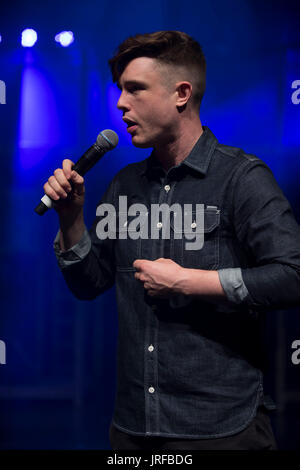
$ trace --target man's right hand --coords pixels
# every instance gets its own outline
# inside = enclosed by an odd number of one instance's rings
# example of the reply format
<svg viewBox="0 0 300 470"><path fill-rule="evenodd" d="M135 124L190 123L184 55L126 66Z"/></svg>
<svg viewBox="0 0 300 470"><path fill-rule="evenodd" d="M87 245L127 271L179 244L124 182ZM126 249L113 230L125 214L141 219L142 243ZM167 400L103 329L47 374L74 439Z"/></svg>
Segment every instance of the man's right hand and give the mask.
<svg viewBox="0 0 300 470"><path fill-rule="evenodd" d="M57 168L44 185L43 187L44 191L54 202L53 207L57 212L59 216L61 233L60 240L61 249L66 250L78 243L83 233L84 229L83 209L85 188L84 187L84 178L72 169L75 163L66 158L63 162L63 168Z"/></svg>
<svg viewBox="0 0 300 470"><path fill-rule="evenodd" d="M54 202L53 206L60 216L68 218L72 218L72 214L76 215L82 210L84 203L84 194L85 190L84 185L84 178L72 169L75 163L68 159L64 159L63 162L63 168L57 168L44 185L43 188L45 192Z"/></svg>

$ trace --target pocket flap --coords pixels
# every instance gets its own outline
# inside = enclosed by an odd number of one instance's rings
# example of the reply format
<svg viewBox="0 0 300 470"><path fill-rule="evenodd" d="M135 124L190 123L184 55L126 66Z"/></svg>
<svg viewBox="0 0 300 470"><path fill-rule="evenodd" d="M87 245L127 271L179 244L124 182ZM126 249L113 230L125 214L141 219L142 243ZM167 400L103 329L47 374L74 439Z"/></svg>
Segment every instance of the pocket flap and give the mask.
<svg viewBox="0 0 300 470"><path fill-rule="evenodd" d="M182 215L182 223L178 222L176 224L172 217L170 224L172 228L175 233L209 233L213 231L219 225L220 221L220 210L215 206L207 206L204 210L204 229L202 222L203 212L192 211L192 212L185 211L186 217L186 228L184 225L184 220ZM199 224L203 226L197 227L197 220L201 222ZM173 215L176 217L176 214Z"/></svg>

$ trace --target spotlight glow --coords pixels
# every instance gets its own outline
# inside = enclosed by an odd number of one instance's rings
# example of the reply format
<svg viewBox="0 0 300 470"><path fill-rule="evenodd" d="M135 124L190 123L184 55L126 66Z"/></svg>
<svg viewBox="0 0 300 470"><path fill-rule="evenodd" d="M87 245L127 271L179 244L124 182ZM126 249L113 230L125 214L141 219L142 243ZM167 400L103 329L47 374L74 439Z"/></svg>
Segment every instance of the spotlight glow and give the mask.
<svg viewBox="0 0 300 470"><path fill-rule="evenodd" d="M59 43L62 47L67 47L74 42L74 36L72 31L62 31L55 36L55 41Z"/></svg>
<svg viewBox="0 0 300 470"><path fill-rule="evenodd" d="M2 41L2 35L0 33L0 44Z"/></svg>
<svg viewBox="0 0 300 470"><path fill-rule="evenodd" d="M36 42L38 37L36 31L32 29L26 29L22 31L21 43L23 47L32 47Z"/></svg>

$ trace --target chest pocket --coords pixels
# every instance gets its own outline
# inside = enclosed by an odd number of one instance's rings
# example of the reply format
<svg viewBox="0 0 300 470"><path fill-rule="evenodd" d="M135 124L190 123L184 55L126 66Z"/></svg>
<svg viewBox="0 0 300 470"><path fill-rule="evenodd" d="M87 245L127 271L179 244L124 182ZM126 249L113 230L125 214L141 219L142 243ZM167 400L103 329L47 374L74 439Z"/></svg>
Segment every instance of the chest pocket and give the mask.
<svg viewBox="0 0 300 470"><path fill-rule="evenodd" d="M132 265L135 260L141 258L141 252L142 240L141 236L146 236L144 230L147 226L147 215L145 214L131 216L126 213L118 213L116 217L116 230L115 251L115 255L117 270L122 271L135 271Z"/></svg>
<svg viewBox="0 0 300 470"><path fill-rule="evenodd" d="M184 224L180 228L173 220L171 223L171 258L183 267L198 269L216 269L219 264L219 242L220 210L215 206L206 206L200 214L193 211L186 214L188 223ZM197 221L200 221L200 227L197 225Z"/></svg>

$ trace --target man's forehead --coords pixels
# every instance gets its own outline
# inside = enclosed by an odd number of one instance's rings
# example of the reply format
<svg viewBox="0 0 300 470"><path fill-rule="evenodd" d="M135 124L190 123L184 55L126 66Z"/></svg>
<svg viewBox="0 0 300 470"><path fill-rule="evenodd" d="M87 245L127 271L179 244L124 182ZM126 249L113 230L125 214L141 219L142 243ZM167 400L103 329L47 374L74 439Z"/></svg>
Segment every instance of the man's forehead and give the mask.
<svg viewBox="0 0 300 470"><path fill-rule="evenodd" d="M143 56L143 57L134 58L127 64L117 82L117 85L120 90L124 87L124 84L137 84L149 87L150 86L161 83L169 88L170 84L171 83L183 80L189 81L189 77L185 75L187 72L186 68L177 65L164 63L157 59Z"/></svg>
<svg viewBox="0 0 300 470"><path fill-rule="evenodd" d="M126 80L147 80L147 78L151 79L155 75L157 74L158 70L159 63L155 58L145 57L139 57L133 59L127 64L118 81L119 84L121 84Z"/></svg>

